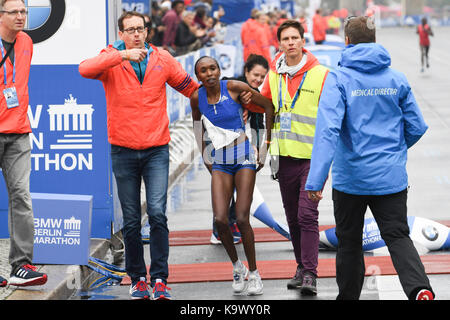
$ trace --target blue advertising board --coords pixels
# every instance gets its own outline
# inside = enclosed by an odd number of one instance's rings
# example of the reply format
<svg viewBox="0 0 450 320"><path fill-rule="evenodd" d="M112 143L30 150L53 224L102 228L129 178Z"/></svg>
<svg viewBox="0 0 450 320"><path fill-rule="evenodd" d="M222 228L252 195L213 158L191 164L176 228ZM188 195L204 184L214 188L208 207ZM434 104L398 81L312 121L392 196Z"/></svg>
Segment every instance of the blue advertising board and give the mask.
<svg viewBox="0 0 450 320"><path fill-rule="evenodd" d="M143 14L148 14L150 11L150 6L149 8L150 1L148 0L122 0L122 9L125 11L136 11Z"/></svg>
<svg viewBox="0 0 450 320"><path fill-rule="evenodd" d="M317 59L318 59L319 63L331 69L337 68L339 62L344 48L342 46L316 45L306 46L305 48L312 52Z"/></svg>
<svg viewBox="0 0 450 320"><path fill-rule="evenodd" d="M94 1L85 0L75 1L51 0L44 8L37 7L39 2L26 1L28 12L29 30L24 30L32 37L34 46L29 82L29 105L28 116L31 126L30 142L32 147L31 160L30 192L36 193L78 194L92 196L92 219L91 236L95 238L110 238L114 207L113 203L112 176L106 126L106 104L104 91L101 82L82 78L78 71L78 65L82 60L97 55L108 43L107 19L108 15L108 1ZM0 180L0 238L9 237L8 228L8 197L3 177Z"/></svg>
<svg viewBox="0 0 450 320"><path fill-rule="evenodd" d="M290 13L292 17L295 17L295 4L293 0L281 0L280 3L280 9L283 10L284 10Z"/></svg>
<svg viewBox="0 0 450 320"><path fill-rule="evenodd" d="M230 24L237 23L245 21L250 18L251 11L255 6L255 0L213 0L212 10L217 11L221 6L224 10L225 14L220 20L226 24Z"/></svg>
<svg viewBox="0 0 450 320"><path fill-rule="evenodd" d="M111 169L106 124L106 102L101 82L83 78L78 74L78 65L60 65L56 66L46 65L33 66L30 75L30 99L29 118L32 126L31 143L32 148L31 163L32 171L30 179L30 188L31 192L52 193L83 194L94 196L93 207L92 237L107 238L111 235L112 206ZM47 81L39 81L44 73Z"/></svg>
<svg viewBox="0 0 450 320"><path fill-rule="evenodd" d="M35 228L34 242L33 263L38 264L58 264L81 265L87 265L90 254L90 234L91 228L92 196L61 194L31 193L32 202L34 213L34 230Z"/></svg>

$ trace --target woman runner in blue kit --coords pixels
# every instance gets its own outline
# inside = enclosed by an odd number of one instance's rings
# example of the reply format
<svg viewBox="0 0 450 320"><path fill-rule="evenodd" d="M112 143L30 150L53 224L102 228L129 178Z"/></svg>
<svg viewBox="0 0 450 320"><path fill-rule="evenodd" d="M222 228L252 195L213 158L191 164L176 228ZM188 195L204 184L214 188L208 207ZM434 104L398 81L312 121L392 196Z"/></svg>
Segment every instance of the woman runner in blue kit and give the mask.
<svg viewBox="0 0 450 320"><path fill-rule="evenodd" d="M236 295L242 293L247 289L247 295L259 295L263 293L263 285L256 266L254 238L253 230L249 221L250 210L257 171L263 167L268 145L270 141L270 130L273 120L273 105L271 101L263 96L243 82L232 80L220 80L220 67L216 60L205 55L196 61L195 72L198 79L203 85L190 97L195 135L204 160L212 176L211 188L213 212L220 239L233 265L233 290ZM258 155L250 143L245 133L245 126L243 118L243 106L238 102L240 93L251 92L251 104L244 106L254 112L266 113L266 146L262 148ZM244 249L249 269L239 260L233 241L233 237L228 224L228 213L230 202L236 189L236 196L235 208L238 227L241 233ZM207 148L204 137L205 131L212 143ZM248 286L245 280L248 275Z"/></svg>

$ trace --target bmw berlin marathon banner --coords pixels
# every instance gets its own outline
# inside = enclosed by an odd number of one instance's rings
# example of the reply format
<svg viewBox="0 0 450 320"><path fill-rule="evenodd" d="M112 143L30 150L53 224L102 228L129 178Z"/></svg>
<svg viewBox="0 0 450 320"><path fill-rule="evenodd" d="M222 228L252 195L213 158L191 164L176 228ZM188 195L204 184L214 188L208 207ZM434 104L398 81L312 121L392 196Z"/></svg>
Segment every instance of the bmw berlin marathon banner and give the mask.
<svg viewBox="0 0 450 320"><path fill-rule="evenodd" d="M41 263L59 263L51 258L60 254L56 248L64 247L82 250L84 255L79 264L84 264L89 253L87 241L91 238L110 238L114 219L113 182L110 159L110 147L107 139L105 94L101 82L82 78L78 71L78 66L81 61L96 55L108 44L108 9L108 0L24 0L28 13L26 31L34 42L32 62L29 81L29 103L28 116L33 131L30 135L31 153L31 167L30 188L33 203L35 232L35 249ZM0 238L8 238L8 198L4 179L0 179ZM44 247L52 253L43 253ZM75 261L66 260L71 264Z"/></svg>

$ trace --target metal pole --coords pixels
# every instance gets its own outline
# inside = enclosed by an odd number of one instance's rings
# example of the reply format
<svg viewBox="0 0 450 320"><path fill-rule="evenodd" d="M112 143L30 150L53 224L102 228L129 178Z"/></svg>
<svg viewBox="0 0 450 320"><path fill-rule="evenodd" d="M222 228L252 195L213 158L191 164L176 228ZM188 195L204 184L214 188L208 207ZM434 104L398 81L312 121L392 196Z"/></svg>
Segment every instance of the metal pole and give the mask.
<svg viewBox="0 0 450 320"><path fill-rule="evenodd" d="M112 43L118 39L118 27L117 22L119 18L122 13L122 1L120 0L108 0L108 18L107 16L109 29L108 32L109 42Z"/></svg>

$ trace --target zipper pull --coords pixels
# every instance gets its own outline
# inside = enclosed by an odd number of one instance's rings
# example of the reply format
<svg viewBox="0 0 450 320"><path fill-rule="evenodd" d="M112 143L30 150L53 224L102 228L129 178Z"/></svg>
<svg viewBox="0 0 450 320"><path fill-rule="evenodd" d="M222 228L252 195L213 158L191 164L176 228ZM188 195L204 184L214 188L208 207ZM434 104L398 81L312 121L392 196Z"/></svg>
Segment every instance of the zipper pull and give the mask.
<svg viewBox="0 0 450 320"><path fill-rule="evenodd" d="M213 105L215 114L217 115L216 105L215 104Z"/></svg>

